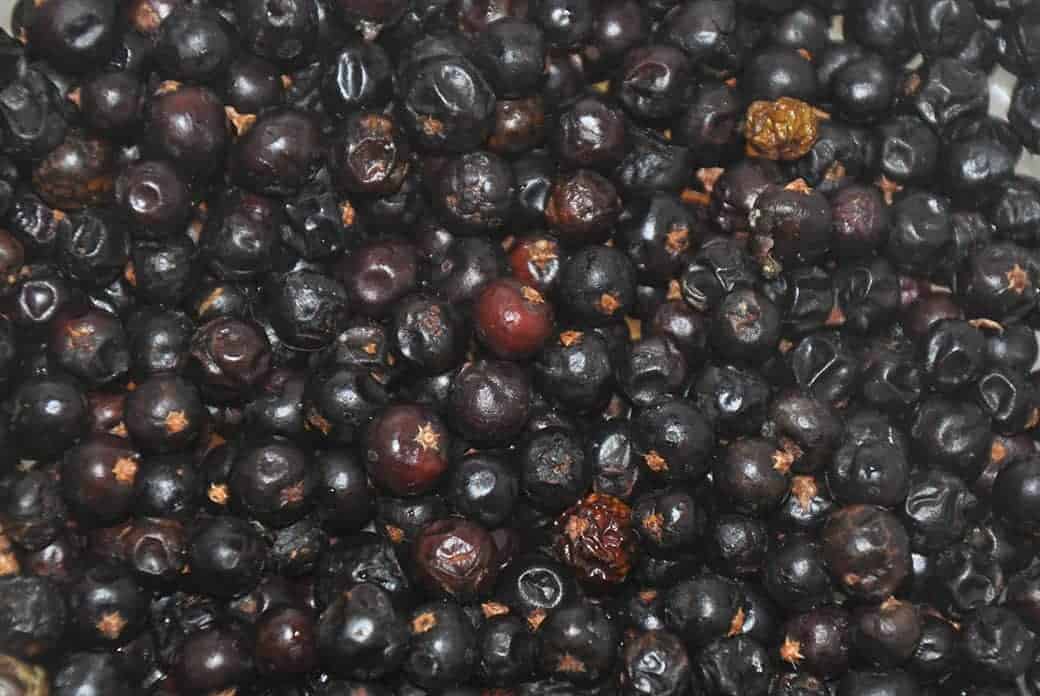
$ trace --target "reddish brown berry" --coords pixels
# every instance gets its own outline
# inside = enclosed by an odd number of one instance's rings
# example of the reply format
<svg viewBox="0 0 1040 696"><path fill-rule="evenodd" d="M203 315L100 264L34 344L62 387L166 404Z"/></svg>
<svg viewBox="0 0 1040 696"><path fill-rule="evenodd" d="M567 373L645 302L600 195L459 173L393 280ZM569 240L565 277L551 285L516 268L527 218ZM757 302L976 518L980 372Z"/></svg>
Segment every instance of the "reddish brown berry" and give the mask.
<svg viewBox="0 0 1040 696"><path fill-rule="evenodd" d="M557 533L554 546L557 555L574 569L579 578L594 585L609 585L623 582L631 567L636 550L636 538L632 526L632 509L619 499L604 494L592 493L560 516L557 522Z"/></svg>
<svg viewBox="0 0 1040 696"><path fill-rule="evenodd" d="M529 357L539 350L552 331L553 323L553 308L539 291L514 279L503 278L491 282L480 293L475 307L476 332L479 339L499 358L514 360Z"/></svg>
<svg viewBox="0 0 1040 696"><path fill-rule="evenodd" d="M461 519L447 519L434 522L423 529L415 543L415 566L419 577L430 590L466 600L482 594L491 588L497 574L496 545L491 535L477 524Z"/></svg>
<svg viewBox="0 0 1040 696"><path fill-rule="evenodd" d="M446 427L433 412L422 406L405 404L390 406L372 422L366 435L365 456L368 473L378 486L397 496L421 494L434 487L448 467L449 436Z"/></svg>

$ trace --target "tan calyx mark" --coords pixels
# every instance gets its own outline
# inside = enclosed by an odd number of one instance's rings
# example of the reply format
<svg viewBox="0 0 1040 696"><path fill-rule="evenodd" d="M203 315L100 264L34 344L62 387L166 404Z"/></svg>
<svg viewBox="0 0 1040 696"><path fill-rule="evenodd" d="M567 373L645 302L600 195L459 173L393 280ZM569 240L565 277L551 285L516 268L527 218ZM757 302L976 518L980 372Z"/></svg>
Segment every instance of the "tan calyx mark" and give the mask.
<svg viewBox="0 0 1040 696"><path fill-rule="evenodd" d="M1030 415L1025 425L1025 430L1033 430L1040 422L1040 408L1034 407L1030 413Z"/></svg>
<svg viewBox="0 0 1040 696"><path fill-rule="evenodd" d="M534 610L528 615L527 620L528 626L532 631L537 630L544 621L547 616L547 612L543 609L539 608Z"/></svg>
<svg viewBox="0 0 1040 696"><path fill-rule="evenodd" d="M124 438L128 437L128 431L125 423L121 421L115 426L111 428L108 432L113 435Z"/></svg>
<svg viewBox="0 0 1040 696"><path fill-rule="evenodd" d="M825 326L830 327L838 327L843 326L847 319L839 305L833 305L829 314L824 323Z"/></svg>
<svg viewBox="0 0 1040 696"><path fill-rule="evenodd" d="M66 332L71 338L76 339L88 337L94 334L94 327L88 323L78 322L76 323L71 323L66 327Z"/></svg>
<svg viewBox="0 0 1040 696"><path fill-rule="evenodd" d="M378 352L378 348L377 344L373 342L369 342L362 346L362 351L369 355L374 355Z"/></svg>
<svg viewBox="0 0 1040 696"><path fill-rule="evenodd" d="M294 83L293 79L290 75L286 74L281 74L280 79L283 89L288 89L292 87Z"/></svg>
<svg viewBox="0 0 1040 696"><path fill-rule="evenodd" d="M160 83L156 91L157 95L163 95L174 92L180 89L182 85L180 82L173 80L168 80Z"/></svg>
<svg viewBox="0 0 1040 696"><path fill-rule="evenodd" d="M603 293L600 297L596 307L604 314L611 315L621 307L621 304L615 293Z"/></svg>
<svg viewBox="0 0 1040 696"><path fill-rule="evenodd" d="M824 180L831 182L839 181L846 176L847 171L842 162L835 160L826 171L824 175Z"/></svg>
<svg viewBox="0 0 1040 696"><path fill-rule="evenodd" d="M601 94L607 94L610 90L610 86L611 84L609 80L604 80L591 85L593 90Z"/></svg>
<svg viewBox="0 0 1040 696"><path fill-rule="evenodd" d="M809 194L813 190L804 179L800 177L793 180L784 186L784 190L792 191L804 194Z"/></svg>
<svg viewBox="0 0 1040 696"><path fill-rule="evenodd" d="M643 520L643 526L653 537L659 541L662 539L663 533L664 517L659 513L654 512L645 516Z"/></svg>
<svg viewBox="0 0 1040 696"><path fill-rule="evenodd" d="M642 339L642 323L640 319L630 316L626 316L625 320L629 335L630 340L634 342Z"/></svg>
<svg viewBox="0 0 1040 696"><path fill-rule="evenodd" d="M391 542L395 544L400 544L405 538L404 530L393 525L385 525L384 529Z"/></svg>
<svg viewBox="0 0 1040 696"><path fill-rule="evenodd" d="M10 551L4 551L0 553L0 577L16 575L20 573L20 565L14 553Z"/></svg>
<svg viewBox="0 0 1040 696"><path fill-rule="evenodd" d="M225 106L225 113L228 120L232 125L237 136L242 136L253 126L257 119L255 114L238 112L233 106Z"/></svg>
<svg viewBox="0 0 1040 696"><path fill-rule="evenodd" d="M114 640L118 638L128 623L125 618L118 612L110 612L102 615L96 625L97 630L104 636L110 640Z"/></svg>
<svg viewBox="0 0 1040 696"><path fill-rule="evenodd" d="M680 194L680 198L683 203L707 207L711 203L710 194L690 188L684 188Z"/></svg>
<svg viewBox="0 0 1040 696"><path fill-rule="evenodd" d="M744 626L746 615L743 608L738 608L731 621L727 637L733 637L741 633Z"/></svg>
<svg viewBox="0 0 1040 696"><path fill-rule="evenodd" d="M189 421L184 410L175 410L169 412L164 420L166 431L170 434L177 434L183 432L189 425Z"/></svg>
<svg viewBox="0 0 1040 696"><path fill-rule="evenodd" d="M222 287L218 287L211 292L200 304L198 310L198 314L206 314L213 306L224 294L224 290Z"/></svg>
<svg viewBox="0 0 1040 696"><path fill-rule="evenodd" d="M567 348L580 343L583 337L583 333L579 331L569 330L561 333L559 337L560 344Z"/></svg>
<svg viewBox="0 0 1040 696"><path fill-rule="evenodd" d="M819 492L819 489L814 477L810 476L796 476L792 478L790 489L792 497L797 501L802 510L808 512L812 506L812 502Z"/></svg>
<svg viewBox="0 0 1040 696"><path fill-rule="evenodd" d="M720 167L707 167L698 169L695 175L697 179L702 185L705 192L709 194L712 193L718 179L726 170Z"/></svg>
<svg viewBox="0 0 1040 696"><path fill-rule="evenodd" d="M651 450L642 456L645 463L650 470L658 473L663 472L668 470L668 462L655 450Z"/></svg>
<svg viewBox="0 0 1040 696"><path fill-rule="evenodd" d="M226 505L229 499L229 494L228 485L221 483L214 483L209 486L207 492L207 498L213 503L221 506Z"/></svg>
<svg viewBox="0 0 1040 696"><path fill-rule="evenodd" d="M903 85L903 89L902 90L905 96L910 96L916 94L919 90L923 82L919 72L915 71L910 74Z"/></svg>
<svg viewBox="0 0 1040 696"><path fill-rule="evenodd" d="M527 301L536 304L544 304L545 301L542 295L535 289L525 285L521 287L520 294Z"/></svg>
<svg viewBox="0 0 1040 696"><path fill-rule="evenodd" d="M419 426L417 434L413 440L425 450L430 450L439 451L439 444L440 436L436 431L431 423L427 422Z"/></svg>
<svg viewBox="0 0 1040 696"><path fill-rule="evenodd" d="M675 300L680 300L682 296L681 284L677 280L673 279L669 281L668 290L665 298L670 301Z"/></svg>
<svg viewBox="0 0 1040 696"><path fill-rule="evenodd" d="M212 692L209 696L236 696L238 692L238 686L233 686L216 692Z"/></svg>
<svg viewBox="0 0 1040 696"><path fill-rule="evenodd" d="M332 429L331 423L318 412L312 409L308 414L308 416L305 422L305 427L308 429L315 428L322 432L323 435L328 435Z"/></svg>
<svg viewBox="0 0 1040 696"><path fill-rule="evenodd" d="M666 250L675 255L681 254L689 248L689 228L685 224L679 223L673 223L666 235L665 246Z"/></svg>
<svg viewBox="0 0 1040 696"><path fill-rule="evenodd" d="M804 48L797 49L797 53L807 61L812 61L812 53Z"/></svg>
<svg viewBox="0 0 1040 696"><path fill-rule="evenodd" d="M800 651L801 646L799 642L785 635L785 639L779 650L781 659L793 665L795 665L805 658Z"/></svg>
<svg viewBox="0 0 1040 696"><path fill-rule="evenodd" d="M489 619L496 616L505 615L510 614L510 609L507 605L497 602L489 601L481 604L481 609L484 617Z"/></svg>
<svg viewBox="0 0 1040 696"><path fill-rule="evenodd" d="M356 212L350 201L345 201L340 204L341 221L344 226L349 227L355 223Z"/></svg>
<svg viewBox="0 0 1040 696"><path fill-rule="evenodd" d="M876 180L875 184L882 192L884 201L888 205L892 205L895 195L903 190L903 186L883 175Z"/></svg>
<svg viewBox="0 0 1040 696"><path fill-rule="evenodd" d="M431 116L421 116L419 117L421 129L426 136L434 136L443 133L444 129L444 124L439 120Z"/></svg>
<svg viewBox="0 0 1040 696"><path fill-rule="evenodd" d="M431 612L423 612L414 618L411 623L412 633L421 634L426 632L437 626L437 617Z"/></svg>
<svg viewBox="0 0 1040 696"><path fill-rule="evenodd" d="M578 515L572 515L568 517L565 526L565 533L571 540L575 540L581 537L588 528L591 522Z"/></svg>
<svg viewBox="0 0 1040 696"><path fill-rule="evenodd" d="M638 596L641 601L646 602L652 602L657 598L658 592L652 589L648 589L639 591Z"/></svg>
<svg viewBox="0 0 1040 696"><path fill-rule="evenodd" d="M136 273L134 265L132 261L128 261L128 262L124 270L124 277L131 286L136 287L137 283Z"/></svg>
<svg viewBox="0 0 1040 696"><path fill-rule="evenodd" d="M116 461L112 471L117 481L126 484L133 484L139 467L136 461L133 457L119 457Z"/></svg>
<svg viewBox="0 0 1040 696"><path fill-rule="evenodd" d="M296 504L303 500L305 491L305 486L303 481L299 481L287 487L280 492L280 498L284 504Z"/></svg>
<svg viewBox="0 0 1040 696"><path fill-rule="evenodd" d="M1008 453L1007 447L1003 443L998 440L994 440L991 445L990 452L990 461L994 463L1002 462L1006 457Z"/></svg>
<svg viewBox="0 0 1040 696"><path fill-rule="evenodd" d="M586 672L586 667L584 662L575 656L565 653L559 659L557 663L557 671L568 673L575 673Z"/></svg>
<svg viewBox="0 0 1040 696"><path fill-rule="evenodd" d="M880 605L881 610L890 610L902 604L900 600L893 596L888 596Z"/></svg>
<svg viewBox="0 0 1040 696"><path fill-rule="evenodd" d="M77 87L69 92L66 96L67 100L69 101L78 107L81 105L81 91L79 87Z"/></svg>
<svg viewBox="0 0 1040 696"><path fill-rule="evenodd" d="M1004 333L1004 328L1002 324L994 320L986 318L969 319L968 323L972 326L981 330L985 330L994 331L1000 334Z"/></svg>
<svg viewBox="0 0 1040 696"><path fill-rule="evenodd" d="M1021 266L1016 263L1005 275L1008 282L1008 289L1020 295L1026 290L1030 283L1029 275Z"/></svg>
<svg viewBox="0 0 1040 696"><path fill-rule="evenodd" d="M557 254L552 243L544 239L539 239L532 244L528 253L530 261L536 265L543 271L547 265L558 258Z"/></svg>
<svg viewBox="0 0 1040 696"><path fill-rule="evenodd" d="M789 452L782 450L775 450L772 456L772 468L775 470L785 474L789 472L795 460L794 456Z"/></svg>

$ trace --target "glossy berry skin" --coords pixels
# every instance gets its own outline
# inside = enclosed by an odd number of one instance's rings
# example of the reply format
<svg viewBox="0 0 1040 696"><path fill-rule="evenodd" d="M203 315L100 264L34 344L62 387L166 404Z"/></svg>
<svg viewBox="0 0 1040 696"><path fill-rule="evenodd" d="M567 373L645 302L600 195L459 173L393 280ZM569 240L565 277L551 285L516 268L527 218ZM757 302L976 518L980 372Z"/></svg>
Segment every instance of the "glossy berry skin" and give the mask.
<svg viewBox="0 0 1040 696"><path fill-rule="evenodd" d="M620 214L621 202L615 187L609 180L594 171L582 169L558 179L551 190L545 209L546 222L564 243L577 244L603 240Z"/></svg>
<svg viewBox="0 0 1040 696"><path fill-rule="evenodd" d="M538 351L549 336L553 326L553 306L536 290L513 279L498 279L485 286L478 296L474 309L475 328L477 336L497 357L509 360L517 360L529 357Z"/></svg>
<svg viewBox="0 0 1040 696"><path fill-rule="evenodd" d="M206 174L221 160L228 140L228 132L223 104L215 93L204 87L178 87L152 97L147 108L148 114L144 128L149 151L154 153L157 158L167 159L188 176L193 177Z"/></svg>
<svg viewBox="0 0 1040 696"><path fill-rule="evenodd" d="M638 453L643 460L644 466L651 474L673 481L696 481L707 473L709 466L708 456L713 446L713 435L710 423L701 412L684 401L676 399L667 401L645 409L636 417L634 434Z"/></svg>
<svg viewBox="0 0 1040 696"><path fill-rule="evenodd" d="M427 603L414 608L408 620L412 640L403 666L404 673L413 681L426 688L443 688L466 680L474 669L477 658L476 636L468 618L461 607L452 601L437 603Z"/></svg>
<svg viewBox="0 0 1040 696"><path fill-rule="evenodd" d="M85 433L87 422L87 404L81 389L70 377L56 375L52 377L31 377L22 381L9 398L11 412L10 423L11 436L17 438L26 452L43 457L56 455L71 445Z"/></svg>
<svg viewBox="0 0 1040 696"><path fill-rule="evenodd" d="M267 557L268 550L266 544L252 525L241 519L230 517L217 517L200 526L190 540L189 553L189 562L192 569L192 581L201 591L216 597L229 598L250 591L259 582Z"/></svg>
<svg viewBox="0 0 1040 696"><path fill-rule="evenodd" d="M520 476L522 490L536 509L553 514L562 512L587 490L590 476L589 468L586 463L581 441L576 433L558 426L550 426L532 434L525 442L519 454Z"/></svg>
<svg viewBox="0 0 1040 696"><path fill-rule="evenodd" d="M253 667L251 646L246 636L236 627L225 627L217 625L203 628L187 636L174 664L179 682L186 688L204 692L234 687L250 678Z"/></svg>
<svg viewBox="0 0 1040 696"><path fill-rule="evenodd" d="M133 688L123 673L119 662L114 655L94 652L76 652L66 655L56 667L53 677L53 687L50 693L59 694L92 693L104 693L116 696L130 696L133 692Z"/></svg>
<svg viewBox="0 0 1040 696"><path fill-rule="evenodd" d="M409 65L400 83L406 86L401 97L406 129L423 148L438 152L465 152L478 146L489 132L494 114L495 98L492 88L477 68L464 58L444 55L426 58Z"/></svg>
<svg viewBox="0 0 1040 696"><path fill-rule="evenodd" d="M741 594L736 583L717 575L703 574L679 582L667 591L664 598L664 613L667 626L694 649L702 647L715 639L738 634L742 627L745 615Z"/></svg>
<svg viewBox="0 0 1040 696"><path fill-rule="evenodd" d="M770 300L750 289L739 289L725 296L716 310L710 337L716 350L735 359L754 363L760 361L773 350L779 338L780 326L779 312Z"/></svg>
<svg viewBox="0 0 1040 696"><path fill-rule="evenodd" d="M372 583L361 582L337 597L321 614L317 628L318 644L322 665L334 674L361 679L376 679L397 668L406 655L409 635L407 624L394 606L392 596L384 589Z"/></svg>
<svg viewBox="0 0 1040 696"><path fill-rule="evenodd" d="M822 549L812 539L792 536L776 544L776 548L768 555L763 572L763 584L768 595L781 606L796 611L807 611L825 603L833 591Z"/></svg>
<svg viewBox="0 0 1040 696"><path fill-rule="evenodd" d="M583 603L554 611L539 628L543 642L540 662L543 672L577 685L594 683L600 679L612 668L617 657L617 628L603 609L593 605Z"/></svg>
<svg viewBox="0 0 1040 696"><path fill-rule="evenodd" d="M184 179L170 163L158 160L143 160L128 167L116 178L114 191L116 202L131 224L130 233L136 239L158 239L182 230L186 224L190 211L190 196Z"/></svg>
<svg viewBox="0 0 1040 696"><path fill-rule="evenodd" d="M1040 461L1033 456L1010 464L999 472L993 486L993 500L997 506L998 514L1012 526L1024 532L1031 532L1040 527L1040 520L1035 513L1036 484L1040 479Z"/></svg>
<svg viewBox="0 0 1040 696"><path fill-rule="evenodd" d="M417 288L419 277L419 259L415 246L403 240L385 239L367 243L347 257L337 274L342 280L354 307L365 316L380 317L394 311L401 306L400 301Z"/></svg>
<svg viewBox="0 0 1040 696"><path fill-rule="evenodd" d="M73 586L69 600L71 622L76 633L86 644L101 647L125 642L143 628L146 615L146 595L128 572L121 567L104 563L97 563L88 569Z"/></svg>
<svg viewBox="0 0 1040 696"><path fill-rule="evenodd" d="M448 467L448 453L450 449L450 438L444 425L436 415L422 406L401 404L389 407L373 420L366 431L364 449L366 466L370 475L377 485L395 495L417 495L428 491L438 484Z"/></svg>
<svg viewBox="0 0 1040 696"><path fill-rule="evenodd" d="M329 345L343 327L348 313L349 301L345 288L333 278L312 271L298 270L272 279L266 284L265 291L271 312L271 322L279 337L292 347L304 350L312 350Z"/></svg>
<svg viewBox="0 0 1040 696"><path fill-rule="evenodd" d="M823 678L830 678L843 674L848 668L850 657L849 635L850 617L847 611L836 607L823 607L795 615L783 625L784 636L780 651L780 658L795 667Z"/></svg>
<svg viewBox="0 0 1040 696"><path fill-rule="evenodd" d="M141 464L140 454L131 448L124 439L108 435L91 437L65 452L62 465L62 484L65 498L74 512L83 520L101 524L110 524L123 520L128 514L133 501L137 473Z"/></svg>
<svg viewBox="0 0 1040 696"><path fill-rule="evenodd" d="M27 27L28 39L46 60L61 70L77 73L85 72L97 67L106 59L114 44L116 33L116 8L110 4L96 0L66 0L49 6L36 8Z"/></svg>
<svg viewBox="0 0 1040 696"><path fill-rule="evenodd" d="M492 616L485 622L478 636L478 648L480 656L479 673L488 683L505 686L527 678L532 674L537 656L538 648L538 640L524 620L514 615Z"/></svg>
<svg viewBox="0 0 1040 696"><path fill-rule="evenodd" d="M631 263L622 252L609 247L587 246L572 255L563 268L557 303L562 315L572 318L581 325L600 326L621 320L628 312L635 300L635 272Z"/></svg>
<svg viewBox="0 0 1040 696"><path fill-rule="evenodd" d="M833 514L822 532L822 551L832 573L841 586L854 595L866 599L882 599L892 594L909 572L909 541L904 527L898 518L880 508L862 505L855 505L842 508Z"/></svg>
<svg viewBox="0 0 1040 696"><path fill-rule="evenodd" d="M452 475L448 497L455 511L489 528L499 526L510 518L519 493L519 482L516 474L505 459L493 455L471 454L464 457L456 463Z"/></svg>
<svg viewBox="0 0 1040 696"><path fill-rule="evenodd" d="M641 634L632 641L626 641L623 657L623 679L631 693L640 694L656 693L665 696L671 696L683 693L687 687L690 667L686 649L676 636L666 631L649 631Z"/></svg>
<svg viewBox="0 0 1040 696"><path fill-rule="evenodd" d="M583 412L593 411L605 405L610 398L613 379L612 360L607 342L597 333L590 331L581 331L566 329L545 343L538 355L534 364L535 376L538 384L545 395L565 406Z"/></svg>
<svg viewBox="0 0 1040 696"><path fill-rule="evenodd" d="M451 596L461 601L485 594L492 588L497 572L496 545L490 534L477 524L464 520L449 519L437 521L423 528L415 542L415 566L420 581L434 594Z"/></svg>
<svg viewBox="0 0 1040 696"><path fill-rule="evenodd" d="M330 148L329 157L339 188L346 193L389 194L398 190L410 168L408 143L395 122L389 117L377 112L366 111L354 114L345 119L339 136Z"/></svg>
<svg viewBox="0 0 1040 696"><path fill-rule="evenodd" d="M1005 608L986 607L973 614L966 623L962 637L962 656L971 668L977 669L989 679L1005 682L1010 682L1021 676L1030 664L1030 658L1035 648L1035 636L1015 613Z"/></svg>
<svg viewBox="0 0 1040 696"><path fill-rule="evenodd" d="M190 446L200 434L205 417L205 413L196 388L187 381L175 376L155 376L143 382L128 396L126 423L128 431L136 444L145 450L160 453L164 453L182 450Z"/></svg>
<svg viewBox="0 0 1040 696"><path fill-rule="evenodd" d="M489 23L484 31L479 34L476 50L476 61L500 98L516 98L536 93L544 80L544 37L542 29L532 21L516 17L502 17Z"/></svg>
<svg viewBox="0 0 1040 696"><path fill-rule="evenodd" d="M244 135L237 140L233 151L237 180L244 186L258 193L283 196L296 193L313 178L325 158L319 126L310 114L293 110L277 110L260 116Z"/></svg>
<svg viewBox="0 0 1040 696"><path fill-rule="evenodd" d="M160 25L153 54L164 74L171 79L207 83L220 78L230 63L234 51L233 38L228 26L216 10L209 7L184 4L176 7Z"/></svg>
<svg viewBox="0 0 1040 696"><path fill-rule="evenodd" d="M412 294L395 304L390 322L390 331L395 353L409 369L421 374L437 374L453 368L461 362L465 350L463 322L456 309L449 303L428 295Z"/></svg>
<svg viewBox="0 0 1040 696"><path fill-rule="evenodd" d="M505 442L519 432L527 421L530 413L531 385L529 379L522 369L514 364L503 361L479 360L463 366L452 386L449 405L453 426L467 439L486 443Z"/></svg>
<svg viewBox="0 0 1040 696"><path fill-rule="evenodd" d="M391 95L392 87L393 67L384 49L377 43L357 41L347 41L330 61L322 83L322 103L329 112L341 117L346 116L358 108L375 108L383 105Z"/></svg>
<svg viewBox="0 0 1040 696"><path fill-rule="evenodd" d="M234 463L228 483L228 488L233 506L246 516L275 527L283 527L301 518L309 510L318 484L316 470L304 451L287 441L275 440L246 449Z"/></svg>
<svg viewBox="0 0 1040 696"><path fill-rule="evenodd" d="M68 611L65 597L59 585L48 578L28 576L6 576L0 580L0 595L9 603L10 611L0 623L0 636L15 654L26 656L35 656L47 654L55 648L66 628Z"/></svg>

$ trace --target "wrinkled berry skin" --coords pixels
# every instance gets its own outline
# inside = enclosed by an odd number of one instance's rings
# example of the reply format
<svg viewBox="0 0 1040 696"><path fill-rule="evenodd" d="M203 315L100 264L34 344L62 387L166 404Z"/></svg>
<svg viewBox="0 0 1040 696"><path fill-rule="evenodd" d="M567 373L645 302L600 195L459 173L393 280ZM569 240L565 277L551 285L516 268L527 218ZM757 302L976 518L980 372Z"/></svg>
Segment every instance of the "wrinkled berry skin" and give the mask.
<svg viewBox="0 0 1040 696"><path fill-rule="evenodd" d="M627 504L609 495L593 493L562 514L557 521L554 548L558 557L573 568L579 579L591 586L603 588L623 582L629 573L636 554L636 539L632 524L632 510Z"/></svg>

